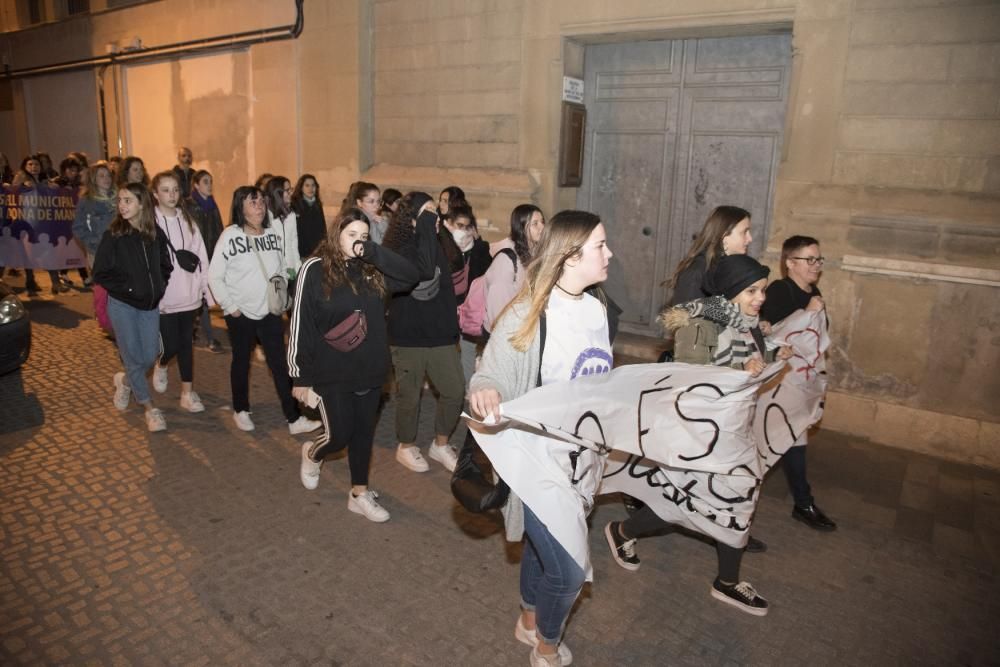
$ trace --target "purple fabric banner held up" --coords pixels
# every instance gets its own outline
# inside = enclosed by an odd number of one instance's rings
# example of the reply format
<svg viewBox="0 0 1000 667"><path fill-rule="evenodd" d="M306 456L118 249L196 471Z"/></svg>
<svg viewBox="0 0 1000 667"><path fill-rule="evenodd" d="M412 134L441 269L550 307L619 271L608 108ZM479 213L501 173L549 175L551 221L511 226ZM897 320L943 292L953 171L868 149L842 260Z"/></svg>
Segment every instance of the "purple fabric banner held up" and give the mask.
<svg viewBox="0 0 1000 667"><path fill-rule="evenodd" d="M78 198L76 189L42 185L32 188L4 186L0 190L0 266L12 268L53 269L79 268L85 266L85 259L82 251L73 237L72 227Z"/></svg>

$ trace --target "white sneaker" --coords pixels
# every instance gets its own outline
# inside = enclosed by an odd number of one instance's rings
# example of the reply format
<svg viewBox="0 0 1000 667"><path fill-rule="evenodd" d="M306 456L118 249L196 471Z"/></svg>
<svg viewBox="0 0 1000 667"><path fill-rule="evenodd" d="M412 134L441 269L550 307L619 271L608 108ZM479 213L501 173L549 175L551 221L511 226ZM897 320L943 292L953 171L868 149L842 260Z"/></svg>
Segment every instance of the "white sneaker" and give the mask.
<svg viewBox="0 0 1000 667"><path fill-rule="evenodd" d="M248 411L233 412L233 420L239 429L245 431L253 431L255 427Z"/></svg>
<svg viewBox="0 0 1000 667"><path fill-rule="evenodd" d="M432 443L428 451L429 457L441 463L449 472L453 472L457 463L457 455L454 449L448 444L442 446Z"/></svg>
<svg viewBox="0 0 1000 667"><path fill-rule="evenodd" d="M199 413L204 412L205 408L200 398L196 392L191 391L186 393L182 393L180 399L180 407L192 413Z"/></svg>
<svg viewBox="0 0 1000 667"><path fill-rule="evenodd" d="M308 419L304 416L300 416L297 420L288 424L289 432L294 435L311 432L317 430L322 426L322 422Z"/></svg>
<svg viewBox="0 0 1000 667"><path fill-rule="evenodd" d="M125 382L125 374L122 372L116 372L113 378L115 389L113 400L113 404L118 410L122 411L127 410L131 396L131 389Z"/></svg>
<svg viewBox="0 0 1000 667"><path fill-rule="evenodd" d="M371 521L379 523L389 521L390 515L376 500L377 494L369 488L359 496L355 496L350 490L348 496L348 509L353 512L364 516Z"/></svg>
<svg viewBox="0 0 1000 667"><path fill-rule="evenodd" d="M152 377L152 387L159 393L163 393L167 390L168 384L168 372L167 368L163 367L156 363L154 366Z"/></svg>
<svg viewBox="0 0 1000 667"><path fill-rule="evenodd" d="M147 427L150 432L157 432L166 430L166 423L162 413L159 409L153 408L145 411L145 416Z"/></svg>
<svg viewBox="0 0 1000 667"><path fill-rule="evenodd" d="M429 470L429 465L420 452L419 448L415 446L404 448L401 445L397 447L396 458L397 461L414 472L425 472Z"/></svg>
<svg viewBox="0 0 1000 667"><path fill-rule="evenodd" d="M300 479L304 487L308 490L313 490L317 488L322 465L322 461L317 462L312 460L309 456L309 451L313 445L313 441L307 441L302 445L301 452Z"/></svg>
<svg viewBox="0 0 1000 667"><path fill-rule="evenodd" d="M517 640L532 647L536 647L539 641L537 635L536 630L525 628L522 622L522 617L518 613L518 619L515 627L515 631L514 635ZM560 643L557 650L561 665L571 665L573 658L571 651L564 643ZM539 664L545 665L547 663L543 662Z"/></svg>

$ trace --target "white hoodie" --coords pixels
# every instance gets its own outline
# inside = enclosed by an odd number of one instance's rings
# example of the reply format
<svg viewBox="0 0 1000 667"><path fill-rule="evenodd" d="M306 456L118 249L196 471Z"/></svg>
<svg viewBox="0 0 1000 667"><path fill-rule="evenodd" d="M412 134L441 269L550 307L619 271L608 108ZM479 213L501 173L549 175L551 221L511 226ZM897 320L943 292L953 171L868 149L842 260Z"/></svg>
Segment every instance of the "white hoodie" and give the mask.
<svg viewBox="0 0 1000 667"><path fill-rule="evenodd" d="M290 280L295 278L301 266L301 259L298 253L298 239L296 214L292 211L281 221L268 212L270 227L281 238L286 269L292 270L285 276Z"/></svg>
<svg viewBox="0 0 1000 667"><path fill-rule="evenodd" d="M156 222L166 234L175 250L187 250L196 254L200 261L199 267L192 273L181 268L173 251L169 251L173 267L164 296L159 304L159 311L164 314L193 311L200 307L204 295L209 305L214 305L208 284L209 260L200 230L196 224L191 223L180 208L176 208L176 217L167 218L157 206L155 213Z"/></svg>
<svg viewBox="0 0 1000 667"><path fill-rule="evenodd" d="M255 320L263 319L269 312L266 299L269 278L276 273L287 277L282 249L281 238L273 227L265 228L260 236L247 235L238 225L229 225L223 231L216 245L209 269L210 288L216 300L227 316L238 309L241 314ZM265 267L262 272L258 257Z"/></svg>

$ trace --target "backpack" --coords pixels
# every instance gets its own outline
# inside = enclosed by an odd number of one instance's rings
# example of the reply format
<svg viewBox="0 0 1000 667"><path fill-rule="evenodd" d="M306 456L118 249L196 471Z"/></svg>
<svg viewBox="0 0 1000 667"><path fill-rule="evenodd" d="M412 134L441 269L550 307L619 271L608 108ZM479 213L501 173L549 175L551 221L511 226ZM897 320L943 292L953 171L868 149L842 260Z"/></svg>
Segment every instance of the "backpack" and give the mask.
<svg viewBox="0 0 1000 667"><path fill-rule="evenodd" d="M469 286L465 300L458 308L459 327L462 333L474 337L482 336L486 310L486 287L485 274L473 280ZM515 279L518 265L516 255L511 248L503 248L496 254L503 254L509 257L514 266Z"/></svg>

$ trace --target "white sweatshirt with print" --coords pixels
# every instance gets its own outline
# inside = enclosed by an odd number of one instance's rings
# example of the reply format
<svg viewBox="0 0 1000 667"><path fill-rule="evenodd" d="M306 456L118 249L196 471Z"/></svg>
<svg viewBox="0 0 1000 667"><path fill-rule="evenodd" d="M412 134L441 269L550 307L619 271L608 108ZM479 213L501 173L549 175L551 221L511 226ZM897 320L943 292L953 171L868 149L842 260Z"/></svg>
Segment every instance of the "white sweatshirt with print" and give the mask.
<svg viewBox="0 0 1000 667"><path fill-rule="evenodd" d="M229 225L223 231L216 245L209 269L209 281L212 294L226 316L238 310L245 316L258 321L269 314L266 298L269 278L275 274L286 275L281 239L273 227L265 228L260 236L248 235L238 225ZM258 257L265 267L262 271Z"/></svg>

